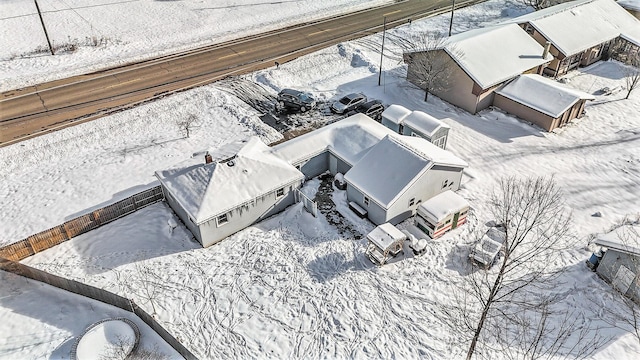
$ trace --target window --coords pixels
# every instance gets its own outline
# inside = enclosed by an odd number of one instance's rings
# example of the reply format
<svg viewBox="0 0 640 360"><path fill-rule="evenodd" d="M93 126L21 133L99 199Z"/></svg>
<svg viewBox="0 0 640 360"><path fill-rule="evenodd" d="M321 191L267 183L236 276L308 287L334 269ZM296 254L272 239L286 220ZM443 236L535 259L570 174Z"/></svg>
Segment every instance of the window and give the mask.
<svg viewBox="0 0 640 360"><path fill-rule="evenodd" d="M449 185L448 183L448 179L446 180L444 180L442 187L443 188L447 187Z"/></svg>
<svg viewBox="0 0 640 360"><path fill-rule="evenodd" d="M401 124L400 123L398 133L403 134L404 128L405 127Z"/></svg>
<svg viewBox="0 0 640 360"><path fill-rule="evenodd" d="M411 198L409 201L409 205L410 207L414 205L415 203L415 198Z"/></svg>
<svg viewBox="0 0 640 360"><path fill-rule="evenodd" d="M451 221L451 219L448 219L445 223L445 224L449 224Z"/></svg>
<svg viewBox="0 0 640 360"><path fill-rule="evenodd" d="M226 213L221 215L217 217L217 225L220 226L224 225L224 224L228 223L228 217Z"/></svg>
<svg viewBox="0 0 640 360"><path fill-rule="evenodd" d="M369 201L370 201L368 197L364 196L364 197L363 201L365 206L369 206Z"/></svg>
<svg viewBox="0 0 640 360"><path fill-rule="evenodd" d="M280 188L279 190L278 188L276 195L277 197L281 197L284 196L284 188Z"/></svg>
<svg viewBox="0 0 640 360"><path fill-rule="evenodd" d="M442 228L443 228L444 224L442 224L438 226L437 229L438 230Z"/></svg>
<svg viewBox="0 0 640 360"><path fill-rule="evenodd" d="M445 148L446 139L446 135L436 139L433 143L433 144L443 149Z"/></svg>

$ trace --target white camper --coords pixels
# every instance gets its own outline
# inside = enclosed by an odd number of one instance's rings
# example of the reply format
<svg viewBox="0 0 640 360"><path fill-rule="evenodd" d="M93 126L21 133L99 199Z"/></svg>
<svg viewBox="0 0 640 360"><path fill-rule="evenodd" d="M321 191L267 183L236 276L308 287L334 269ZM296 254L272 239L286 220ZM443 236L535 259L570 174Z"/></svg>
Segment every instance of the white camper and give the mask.
<svg viewBox="0 0 640 360"><path fill-rule="evenodd" d="M426 234L433 239L438 238L448 231L456 228L466 222L469 204L465 199L450 190L448 190L438 195L437 195L421 204L417 210L415 221L415 225Z"/></svg>

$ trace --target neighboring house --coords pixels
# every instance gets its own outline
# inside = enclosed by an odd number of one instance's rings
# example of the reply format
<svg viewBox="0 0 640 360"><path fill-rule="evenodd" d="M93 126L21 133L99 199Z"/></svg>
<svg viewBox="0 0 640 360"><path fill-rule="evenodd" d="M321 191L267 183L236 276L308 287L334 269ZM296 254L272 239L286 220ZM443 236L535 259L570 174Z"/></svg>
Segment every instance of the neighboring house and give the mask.
<svg viewBox="0 0 640 360"><path fill-rule="evenodd" d="M586 100L596 99L592 95L562 86L557 82L538 75L522 75L496 90L494 105L507 112L539 126L548 131L563 126L571 120L582 116Z"/></svg>
<svg viewBox="0 0 640 360"><path fill-rule="evenodd" d="M631 14L637 18L640 19L640 0L618 0L617 3Z"/></svg>
<svg viewBox="0 0 640 360"><path fill-rule="evenodd" d="M449 86L442 90L432 91L436 96L473 114L491 105L493 101L494 90L503 83L523 73L540 73L553 58L550 54L543 54L546 49L533 39L516 24L510 24L473 30L458 34L450 37L445 41L442 49L428 50L439 52L443 56L452 58L451 73L448 79ZM419 86L416 74L420 71L417 67L415 58L421 55L425 51L417 51L404 54L404 61L408 63L407 80Z"/></svg>
<svg viewBox="0 0 640 360"><path fill-rule="evenodd" d="M519 25L534 39L541 45L549 44L551 53L555 59L543 70L546 75L559 76L579 66L587 66L607 56L611 46L626 47L636 52L640 44L640 22L625 10L613 0L578 0L564 3L537 11L508 21Z"/></svg>
<svg viewBox="0 0 640 360"><path fill-rule="evenodd" d="M609 233L598 236L594 243L605 250L604 255L597 265L596 272L623 294L624 294L640 305L640 225L626 225L620 227Z"/></svg>
<svg viewBox="0 0 640 360"><path fill-rule="evenodd" d="M450 128L446 123L420 111L411 111L399 105L394 104L388 107L382 114L382 124L391 129L403 135L421 137L441 148L446 149L447 138Z"/></svg>
<svg viewBox="0 0 640 360"><path fill-rule="evenodd" d="M332 174L343 173L347 187L347 200L356 208L360 208L372 222L378 225L386 222L397 223L413 215L421 202L447 190L455 190L459 188L463 169L468 165L453 154L434 145L422 138L400 135L362 114L357 114L348 118L280 144L273 147L273 153L302 171L308 179L328 171Z"/></svg>
<svg viewBox="0 0 640 360"><path fill-rule="evenodd" d="M271 149L256 137L252 137L248 142L231 144L214 153L183 163L172 169L156 172L156 176L160 181L166 201L204 248L214 244L228 236L280 211L294 203L293 190L300 187L304 178L303 174L294 167L271 153Z"/></svg>

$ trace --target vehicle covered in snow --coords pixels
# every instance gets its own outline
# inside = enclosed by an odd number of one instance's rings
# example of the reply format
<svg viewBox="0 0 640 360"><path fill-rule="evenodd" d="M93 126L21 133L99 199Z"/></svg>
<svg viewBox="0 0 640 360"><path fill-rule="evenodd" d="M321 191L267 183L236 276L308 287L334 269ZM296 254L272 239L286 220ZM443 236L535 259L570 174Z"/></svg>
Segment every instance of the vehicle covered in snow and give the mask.
<svg viewBox="0 0 640 360"><path fill-rule="evenodd" d="M490 268L494 263L498 257L504 246L506 235L504 227L500 225L489 229L478 242L476 242L469 255L471 260L475 263L486 268Z"/></svg>
<svg viewBox="0 0 640 360"><path fill-rule="evenodd" d="M417 209L415 223L417 227L433 239L438 238L448 231L456 228L466 222L469 204L464 198L450 190L448 190L435 196L421 204Z"/></svg>
<svg viewBox="0 0 640 360"><path fill-rule="evenodd" d="M375 264L380 266L385 264L389 259L389 258L397 255L401 252L403 252L404 241L406 240L406 235L390 223L385 223L378 226L367 235L368 244L366 253L371 261Z"/></svg>

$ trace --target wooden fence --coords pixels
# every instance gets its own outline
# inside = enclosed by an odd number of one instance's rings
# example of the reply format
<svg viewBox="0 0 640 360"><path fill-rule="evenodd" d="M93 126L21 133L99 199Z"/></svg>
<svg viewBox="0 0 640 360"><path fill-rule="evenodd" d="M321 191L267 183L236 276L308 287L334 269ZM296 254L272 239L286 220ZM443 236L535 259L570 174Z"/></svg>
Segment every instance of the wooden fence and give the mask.
<svg viewBox="0 0 640 360"><path fill-rule="evenodd" d="M37 281L83 296L117 307L135 314L161 337L182 356L188 360L197 360L197 357L187 349L165 329L150 315L139 307L133 300L125 298L109 291L52 274L46 272L23 264L0 257L0 269L5 271Z"/></svg>
<svg viewBox="0 0 640 360"><path fill-rule="evenodd" d="M159 185L136 194L128 198L68 221L62 224L28 237L22 240L0 248L0 257L15 261L19 261L28 257L38 252L45 250L86 232L90 231L119 218L132 213L143 207L160 201L164 198L162 190Z"/></svg>

